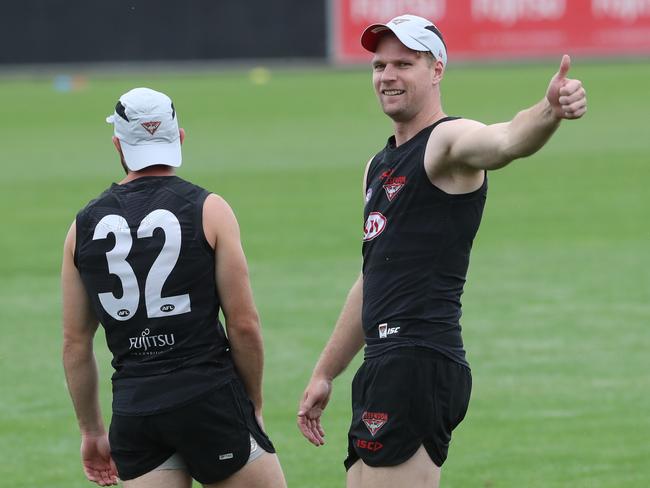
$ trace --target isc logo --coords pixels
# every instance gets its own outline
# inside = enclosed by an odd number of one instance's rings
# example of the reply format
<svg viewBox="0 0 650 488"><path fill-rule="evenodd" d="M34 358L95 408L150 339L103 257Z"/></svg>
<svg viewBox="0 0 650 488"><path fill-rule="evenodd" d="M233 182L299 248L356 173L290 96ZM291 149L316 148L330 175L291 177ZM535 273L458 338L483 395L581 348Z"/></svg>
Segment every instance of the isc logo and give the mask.
<svg viewBox="0 0 650 488"><path fill-rule="evenodd" d="M357 446L358 447L362 449L366 449L372 452L374 452L378 451L384 447L383 444L378 441L369 441L361 439L358 439L356 444Z"/></svg>
<svg viewBox="0 0 650 488"><path fill-rule="evenodd" d="M400 329L400 327L393 327L389 328L387 323L383 323L378 325L379 334L379 338L384 339L382 338L387 338L388 335L390 335L398 333Z"/></svg>

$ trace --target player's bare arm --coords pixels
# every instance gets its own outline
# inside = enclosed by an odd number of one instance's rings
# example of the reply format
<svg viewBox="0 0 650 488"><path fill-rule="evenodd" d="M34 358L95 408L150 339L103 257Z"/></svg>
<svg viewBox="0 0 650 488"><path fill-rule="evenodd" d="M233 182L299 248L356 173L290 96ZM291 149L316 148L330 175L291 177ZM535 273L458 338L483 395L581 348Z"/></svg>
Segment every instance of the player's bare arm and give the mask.
<svg viewBox="0 0 650 488"><path fill-rule="evenodd" d="M93 312L87 295L73 259L76 234L75 224L73 223L66 238L63 257L62 275L63 325L63 363L69 392L72 399L82 438L81 452L84 471L88 479L103 487L117 484L117 471L111 458L108 438L102 418L98 395L98 375L96 362L93 350L93 339L98 326L98 322Z"/></svg>
<svg viewBox="0 0 650 488"><path fill-rule="evenodd" d="M323 351L301 400L298 413L298 426L304 436L316 446L323 445L325 433L321 424L321 417L331 395L333 379L345 369L364 344L364 338L361 319L361 314L363 283L363 277L361 273L351 288L331 338ZM362 196L365 200L367 175L373 158L370 158L365 167L362 185Z"/></svg>
<svg viewBox="0 0 650 488"><path fill-rule="evenodd" d="M493 170L503 167L516 159L531 155L543 147L558 127L563 119L576 119L582 117L587 109L586 91L579 80L567 78L571 60L566 54L562 60L559 71L552 78L544 98L537 104L520 112L509 122L486 125L476 121L464 119L451 122L440 127L427 148L427 170L430 176L443 168L453 167L469 173L473 170Z"/></svg>
<svg viewBox="0 0 650 488"><path fill-rule="evenodd" d="M254 405L257 417L261 421L262 403L262 382L264 354L259 316L254 303L246 259L241 244L239 227L235 216L229 205L219 196L212 194L204 202L203 213L204 229L207 241L214 247L216 264L215 269L217 288L226 323L226 328L231 348L233 360L248 393Z"/></svg>
<svg viewBox="0 0 650 488"><path fill-rule="evenodd" d="M305 438L317 446L323 445L325 433L321 424L321 416L329 401L332 389L332 381L347 367L359 350L363 347L364 339L361 319L363 278L361 274L352 287L349 293L333 332L315 367L310 381L304 393L299 407L298 418L298 426Z"/></svg>

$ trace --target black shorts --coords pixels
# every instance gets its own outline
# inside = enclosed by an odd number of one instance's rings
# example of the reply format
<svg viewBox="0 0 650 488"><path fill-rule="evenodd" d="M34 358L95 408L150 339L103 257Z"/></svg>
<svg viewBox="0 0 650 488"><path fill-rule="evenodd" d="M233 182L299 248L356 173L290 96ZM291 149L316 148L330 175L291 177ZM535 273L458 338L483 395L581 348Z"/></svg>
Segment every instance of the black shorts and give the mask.
<svg viewBox="0 0 650 488"><path fill-rule="evenodd" d="M469 404L472 380L470 370L432 350L411 347L392 350L383 355L365 360L356 374L352 383L352 402L353 416L348 436L348 456L344 463L347 471L360 457L366 465L374 467L399 465L408 460L422 444L436 466L441 466L446 459L452 431L464 418Z"/></svg>
<svg viewBox="0 0 650 488"><path fill-rule="evenodd" d="M149 472L160 465L177 451L187 465L190 475L200 483L212 483L225 479L244 466L249 458L251 435L266 452L275 452L273 445L256 421L253 406L239 380L235 379L192 403L171 411L149 416L129 416L113 415L109 435L112 456L122 480L133 479Z"/></svg>

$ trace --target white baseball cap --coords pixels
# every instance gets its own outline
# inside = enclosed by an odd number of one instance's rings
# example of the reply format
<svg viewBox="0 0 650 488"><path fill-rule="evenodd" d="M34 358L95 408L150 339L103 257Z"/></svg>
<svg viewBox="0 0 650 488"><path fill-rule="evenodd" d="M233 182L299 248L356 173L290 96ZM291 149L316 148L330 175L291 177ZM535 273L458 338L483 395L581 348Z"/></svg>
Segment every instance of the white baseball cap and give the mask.
<svg viewBox="0 0 650 488"><path fill-rule="evenodd" d="M436 59L442 61L443 65L447 65L447 51L442 35L435 25L426 19L418 16L405 14L394 18L385 24L375 24L371 25L365 29L361 37L361 43L364 48L371 52L375 52L380 38L388 32L394 33L401 43L410 49L417 51L430 51Z"/></svg>
<svg viewBox="0 0 650 488"><path fill-rule="evenodd" d="M166 95L148 88L135 88L121 96L115 108L115 112L106 118L106 122L114 124L114 134L120 141L126 165L131 171L137 171L150 166L160 164L175 167L181 166L182 161L181 146L178 123L174 107L170 98Z"/></svg>

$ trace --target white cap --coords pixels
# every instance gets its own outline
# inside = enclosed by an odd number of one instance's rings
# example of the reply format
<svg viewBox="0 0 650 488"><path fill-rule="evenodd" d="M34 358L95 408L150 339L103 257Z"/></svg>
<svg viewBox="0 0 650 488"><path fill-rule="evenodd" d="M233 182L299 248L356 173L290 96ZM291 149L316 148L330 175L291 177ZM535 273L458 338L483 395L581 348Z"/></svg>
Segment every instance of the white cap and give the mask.
<svg viewBox="0 0 650 488"><path fill-rule="evenodd" d="M361 37L361 43L364 48L371 52L375 52L380 38L388 32L392 32L407 48L417 51L426 51L431 52L436 59L441 61L443 65L447 65L447 53L445 44L442 35L435 25L426 19L415 15L406 14L397 17L391 20L386 24L375 24L371 25L365 29Z"/></svg>
<svg viewBox="0 0 650 488"><path fill-rule="evenodd" d="M106 122L114 124L114 134L120 141L126 165L131 171L137 171L150 166L160 164L179 168L182 162L180 137L177 119L172 101L167 95L147 88L135 88L121 96L115 108L115 112L106 118Z"/></svg>

